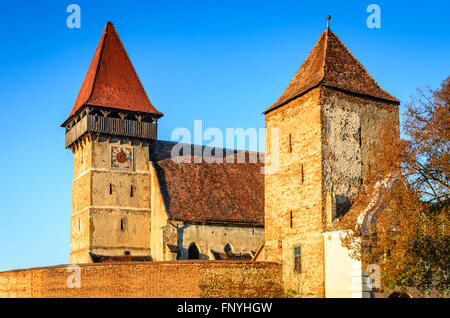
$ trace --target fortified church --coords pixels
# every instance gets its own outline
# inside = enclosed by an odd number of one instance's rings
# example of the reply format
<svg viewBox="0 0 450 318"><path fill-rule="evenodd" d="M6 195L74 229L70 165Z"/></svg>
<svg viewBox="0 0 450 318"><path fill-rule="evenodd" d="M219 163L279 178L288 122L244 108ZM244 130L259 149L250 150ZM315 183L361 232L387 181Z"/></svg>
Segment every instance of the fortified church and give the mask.
<svg viewBox="0 0 450 318"><path fill-rule="evenodd" d="M266 166L277 161L278 169L273 173L261 173L262 164L249 161L250 152L244 152L246 163L209 163L204 160L176 161L172 154L175 143L157 139L157 124L163 113L149 99L112 23L107 22L72 111L61 126L65 128L65 146L73 152L72 210L70 264L134 262L153 264L197 264L184 260L194 259L201 263L201 282L191 286L192 290L204 296L226 296L229 290L244 298L249 285L265 281L268 288L254 287L256 297L274 296L266 291L280 283L284 294L296 297L369 297L374 288L366 288L367 277L364 265L350 258L340 243L339 221L352 209L359 213L369 213L371 208L351 206L351 199L365 183L365 173L374 162L369 150L379 143L382 127L390 124L393 134L399 135L399 100L383 90L328 26L279 99L263 112L267 129L265 148ZM175 290L175 297L190 295L190 289L181 284ZM278 148L272 145L271 131L278 131ZM230 156L229 152L216 148L205 152ZM175 157L195 156L196 151L185 153L179 151ZM167 279L181 274L172 269L167 269ZM220 273L221 283L205 288ZM39 287L39 294L52 293L52 288ZM240 266L250 266L236 274L228 274ZM198 270L194 276L184 272L184 279L197 279ZM139 295L136 288L126 295ZM239 284L233 283L237 276L242 278ZM196 147L205 148L198 145L188 145L193 151ZM239 151L233 151L231 157L240 155ZM156 295L166 295L163 288ZM152 288L149 283L141 289ZM141 295L155 295L148 291ZM134 284L140 284L138 276ZM186 270L195 265L186 265Z"/></svg>

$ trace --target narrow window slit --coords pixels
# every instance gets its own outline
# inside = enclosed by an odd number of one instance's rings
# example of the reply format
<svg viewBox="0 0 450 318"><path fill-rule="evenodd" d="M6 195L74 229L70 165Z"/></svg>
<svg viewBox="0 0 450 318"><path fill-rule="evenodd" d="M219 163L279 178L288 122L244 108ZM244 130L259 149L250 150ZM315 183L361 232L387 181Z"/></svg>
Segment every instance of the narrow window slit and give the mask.
<svg viewBox="0 0 450 318"><path fill-rule="evenodd" d="M289 153L292 153L292 138L290 133L289 136Z"/></svg>
<svg viewBox="0 0 450 318"><path fill-rule="evenodd" d="M301 264L301 248L300 246L296 246L295 248L294 246L294 273L301 273L302 269Z"/></svg>
<svg viewBox="0 0 450 318"><path fill-rule="evenodd" d="M301 164L301 184L305 183L304 182L304 166L305 165Z"/></svg>
<svg viewBox="0 0 450 318"><path fill-rule="evenodd" d="M291 210L290 212L290 228L294 227L293 226L293 214Z"/></svg>
<svg viewBox="0 0 450 318"><path fill-rule="evenodd" d="M358 133L359 131L359 145L361 149L362 146L362 134L361 129L360 127Z"/></svg>

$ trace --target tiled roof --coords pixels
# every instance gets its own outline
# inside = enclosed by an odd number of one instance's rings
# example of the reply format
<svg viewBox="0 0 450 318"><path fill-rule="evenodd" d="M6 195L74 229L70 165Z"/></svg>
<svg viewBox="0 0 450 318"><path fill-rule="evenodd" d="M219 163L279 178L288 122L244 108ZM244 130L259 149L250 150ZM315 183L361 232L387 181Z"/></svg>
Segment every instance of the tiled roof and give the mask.
<svg viewBox="0 0 450 318"><path fill-rule="evenodd" d="M219 252L212 250L211 251L211 252L215 260L252 260L252 255L249 253L243 253L223 252Z"/></svg>
<svg viewBox="0 0 450 318"><path fill-rule="evenodd" d="M149 256L136 256L128 255L114 256L98 255L94 253L90 252L90 256L93 263L99 263L120 262L143 262L152 261L152 258Z"/></svg>
<svg viewBox="0 0 450 318"><path fill-rule="evenodd" d="M261 172L262 163L249 163L249 152L245 152L246 159L245 163L214 163L194 163L194 156L190 156L191 163L176 163L171 158L171 151L176 143L164 141L153 141L150 147L150 158L154 163L167 211L170 219L191 222L237 224L252 224L258 226L264 226L264 176ZM202 146L188 145L194 154L195 149L210 152L225 150L220 148L210 148ZM239 151L232 150L235 159ZM178 158L182 157L186 154L180 154Z"/></svg>
<svg viewBox="0 0 450 318"><path fill-rule="evenodd" d="M400 101L382 89L362 65L331 30L327 29L321 35L307 58L303 63L293 78L284 92L274 104L263 112L266 113L281 106L291 100L301 95L311 89L320 85L326 86L343 90L349 92L369 96L396 103Z"/></svg>
<svg viewBox="0 0 450 318"><path fill-rule="evenodd" d="M112 23L108 22L106 25L77 98L69 117L73 116L82 106L89 105L154 114L159 117L163 115L152 105L132 64Z"/></svg>

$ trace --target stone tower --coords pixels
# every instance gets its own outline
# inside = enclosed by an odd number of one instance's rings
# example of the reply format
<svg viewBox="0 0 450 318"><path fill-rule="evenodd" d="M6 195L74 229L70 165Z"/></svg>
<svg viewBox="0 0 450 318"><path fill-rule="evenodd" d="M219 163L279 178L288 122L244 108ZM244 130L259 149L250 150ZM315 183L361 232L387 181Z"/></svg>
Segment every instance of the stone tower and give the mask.
<svg viewBox="0 0 450 318"><path fill-rule="evenodd" d="M108 22L105 28L71 113L62 125L66 129L65 146L73 151L73 171L70 263L88 263L92 261L90 254L109 256L129 255L134 256L150 256L150 205L149 142L157 136L157 121L162 115L151 103L112 24Z"/></svg>
<svg viewBox="0 0 450 318"><path fill-rule="evenodd" d="M265 175L265 260L282 262L284 283L287 291L302 297L324 297L324 249L322 232L325 226L350 208L350 199L364 183L365 173L373 161L368 150L376 145L384 125L391 125L394 134L398 134L398 111L399 101L381 88L333 32L327 28L321 35L318 41L279 99L264 112L267 131L266 153L270 161L275 157L271 148L271 128L279 128L279 169L274 173Z"/></svg>

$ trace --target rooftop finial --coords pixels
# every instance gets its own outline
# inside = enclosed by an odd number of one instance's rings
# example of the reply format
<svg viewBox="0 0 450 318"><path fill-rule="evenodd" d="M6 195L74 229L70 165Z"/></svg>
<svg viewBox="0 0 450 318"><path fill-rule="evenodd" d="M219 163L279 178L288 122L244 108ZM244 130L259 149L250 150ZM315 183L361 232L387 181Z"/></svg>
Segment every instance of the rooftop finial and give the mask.
<svg viewBox="0 0 450 318"><path fill-rule="evenodd" d="M327 29L331 28L330 27L330 22L331 16L329 15L327 15Z"/></svg>

